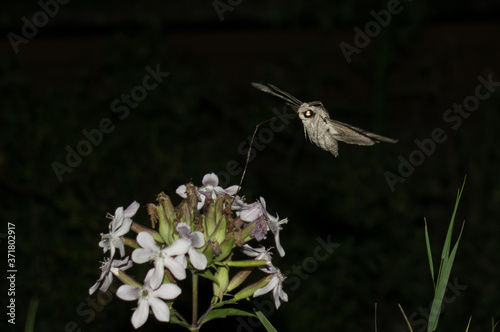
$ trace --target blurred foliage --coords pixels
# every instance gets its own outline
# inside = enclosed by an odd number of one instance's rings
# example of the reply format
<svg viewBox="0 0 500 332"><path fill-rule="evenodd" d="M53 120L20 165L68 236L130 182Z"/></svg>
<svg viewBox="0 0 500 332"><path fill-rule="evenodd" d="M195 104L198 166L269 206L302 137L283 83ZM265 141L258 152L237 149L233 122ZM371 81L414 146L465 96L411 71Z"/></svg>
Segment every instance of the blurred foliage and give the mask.
<svg viewBox="0 0 500 332"><path fill-rule="evenodd" d="M97 298L88 296L88 289L99 275L99 233L107 231L107 214L136 200L145 206L161 191L174 197L177 186L190 180L199 185L204 173L224 171L231 159L243 167L245 158L238 150L260 122L273 116L272 107L282 110L283 104L249 87L249 81L270 82L305 101L322 99L333 118L400 140L399 144L358 147L340 143L338 159L304 140L299 119L292 120L251 162L241 192L250 201L265 196L269 211L291 220L281 235L287 254L279 263L292 269L305 263L318 245L317 238L330 238L341 246L289 294L290 300L269 318L279 331L374 329L374 302L378 303L379 330L407 330L396 304L400 302L408 315L428 307L433 293L425 252L422 218L427 217L433 246L440 247L457 190L465 174L468 180L457 221L467 220L451 278L468 287L454 302L447 306L440 320L440 331L464 330L469 316L473 316L471 331L487 330L492 316L499 320L498 254L500 186L498 181L499 149L499 92L495 92L454 132L442 119L444 111L474 92L478 75L499 74L497 37L500 28L497 22L476 20L496 8L494 2L465 2L427 5L419 2L401 2L406 8L348 64L338 46L341 41L353 42L355 25L361 28L372 19L370 11L386 8L385 2L244 1L220 22L210 1L196 6L191 2L160 3L73 1L61 8L59 14L15 55L6 39L0 46L3 55L0 67L0 185L4 194L0 219L17 224L18 321L21 326L31 297L40 298L35 331L63 330L66 323L75 320L83 331L130 331L130 304L100 296L98 301L112 301L92 317L79 306ZM392 194L384 178L384 171L397 172L399 154L405 158L416 148L414 140L428 138L434 128L444 128L448 137ZM55 161L64 163L67 145L74 148L85 138L81 131L95 129L103 118L110 118L116 128L59 183L50 165ZM111 109L113 101L142 83L146 66L157 67L171 74L122 120ZM3 31L20 31L19 17L39 10L36 5L22 6L20 1L2 23ZM145 209L138 212L137 220L149 224ZM161 326L150 320L142 330L148 331ZM239 321L227 320L227 328L234 330ZM451 23L449 13L461 13ZM230 184L239 183L239 175L234 175ZM206 329L219 327L213 322Z"/></svg>

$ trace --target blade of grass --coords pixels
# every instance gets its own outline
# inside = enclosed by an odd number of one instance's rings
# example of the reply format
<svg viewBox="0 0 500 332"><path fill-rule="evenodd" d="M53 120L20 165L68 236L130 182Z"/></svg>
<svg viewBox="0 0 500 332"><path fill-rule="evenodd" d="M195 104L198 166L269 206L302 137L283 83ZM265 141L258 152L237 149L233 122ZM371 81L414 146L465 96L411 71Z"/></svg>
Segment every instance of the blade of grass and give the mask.
<svg viewBox="0 0 500 332"><path fill-rule="evenodd" d="M432 304L430 313L429 318L428 327L427 332L433 331L436 329L441 311L441 307L442 303L448 283L456 253L458 249L458 245L462 235L464 225L463 223L459 236L451 253L449 257L444 260L442 273L439 277L438 283L435 294ZM432 327L432 329L429 328Z"/></svg>
<svg viewBox="0 0 500 332"><path fill-rule="evenodd" d="M430 270L432 280L434 289L435 289L436 285L436 282L434 276L434 271L432 255L430 244L430 239L429 237L427 223L425 218L424 217L425 229L424 228L425 232L426 247L427 251Z"/></svg>
<svg viewBox="0 0 500 332"><path fill-rule="evenodd" d="M464 224L463 224L457 240L450 255L450 250L453 227L456 214L462 193L463 192L466 179L465 177L462 186L462 187L458 192L457 198L449 225L443 248L437 280L435 287L435 293L431 308L430 314L428 320L427 332L434 331L437 327L441 310L442 303L455 257L458 249L458 245L462 235ZM427 246L428 254L430 253L430 245ZM431 263L432 258L430 256L428 261ZM433 275L432 268L431 269L431 275ZM426 237L426 241L428 244L428 240ZM427 230L426 235L427 237Z"/></svg>
<svg viewBox="0 0 500 332"><path fill-rule="evenodd" d="M260 311L255 310L255 312L257 316L260 320L268 332L277 332L277 331L269 321L265 315Z"/></svg>

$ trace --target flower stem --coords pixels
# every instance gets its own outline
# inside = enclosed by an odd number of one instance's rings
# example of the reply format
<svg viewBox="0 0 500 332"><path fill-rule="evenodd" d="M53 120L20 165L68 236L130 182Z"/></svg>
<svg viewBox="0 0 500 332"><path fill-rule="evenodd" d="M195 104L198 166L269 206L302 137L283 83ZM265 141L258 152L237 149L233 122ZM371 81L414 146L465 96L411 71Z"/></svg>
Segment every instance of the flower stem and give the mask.
<svg viewBox="0 0 500 332"><path fill-rule="evenodd" d="M192 325L192 330L190 331L199 331L199 328L197 320L198 320L198 276L193 270L192 272L192 322L191 327Z"/></svg>

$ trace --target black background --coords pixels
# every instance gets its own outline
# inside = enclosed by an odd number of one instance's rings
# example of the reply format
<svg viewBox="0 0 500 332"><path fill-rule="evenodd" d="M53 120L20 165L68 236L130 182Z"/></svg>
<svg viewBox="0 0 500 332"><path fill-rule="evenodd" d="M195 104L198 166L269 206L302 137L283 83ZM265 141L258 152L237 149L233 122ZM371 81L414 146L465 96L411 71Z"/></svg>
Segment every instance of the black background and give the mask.
<svg viewBox="0 0 500 332"><path fill-rule="evenodd" d="M18 1L1 10L0 117L1 134L0 169L2 244L6 243L7 222L16 224L16 332L23 329L30 299L39 299L34 331L62 331L74 321L82 331L129 331L132 303L96 295L88 297L88 289L98 277L102 253L97 244L108 223L106 214L137 199L144 207L162 190L176 202L175 188L189 181L199 185L205 173L227 171L229 161L243 167L248 139L257 124L274 116L272 109L283 110L283 103L250 87L252 81L272 83L304 101L322 100L333 118L401 141L395 145L381 143L369 148L340 144L337 158L304 140L301 122L296 118L270 138L262 126L256 158L250 163L241 193L251 201L265 196L269 212L290 218L281 235L287 255L274 263L284 271L309 263L320 238L341 244L327 259L316 263L293 290L285 288L290 300L268 318L279 331L330 330L346 331L373 330L375 322L374 303L378 305L376 321L380 331L407 331L398 303L412 319L414 331L421 331L433 294L424 238L424 216L427 220L436 265L458 190L467 175L464 194L458 210L455 237L465 219L465 227L451 277L459 292L450 291L438 329L442 331L464 331L472 315L471 331L491 331L491 319L499 320L499 209L499 87L454 129L442 118L446 111L475 93L479 76L500 81L499 5L493 1L400 2L401 10L347 62L339 46L342 42L354 45L355 27L363 30L388 3L380 1L233 1L232 9L219 16L212 1L112 1L72 1L62 5L16 53L8 37L10 32L22 37L23 17L30 21L42 8L35 2ZM67 146L74 149L86 138L82 131L96 129L103 118L110 118L115 128L59 181L53 169L54 162L65 164ZM142 83L148 66L170 74L123 118L111 109L114 101ZM419 164L391 189L386 180L386 171L397 175L400 160L420 155ZM443 130L447 138L426 155L418 151L415 140L428 141L436 127ZM235 318L208 323L205 329L243 330ZM177 331L177 326L156 324L152 316L141 330L168 329ZM148 217L143 207L134 219L148 225ZM238 184L241 173L236 171L227 184ZM101 301L96 310L89 310L89 301ZM12 328L3 316L0 325Z"/></svg>

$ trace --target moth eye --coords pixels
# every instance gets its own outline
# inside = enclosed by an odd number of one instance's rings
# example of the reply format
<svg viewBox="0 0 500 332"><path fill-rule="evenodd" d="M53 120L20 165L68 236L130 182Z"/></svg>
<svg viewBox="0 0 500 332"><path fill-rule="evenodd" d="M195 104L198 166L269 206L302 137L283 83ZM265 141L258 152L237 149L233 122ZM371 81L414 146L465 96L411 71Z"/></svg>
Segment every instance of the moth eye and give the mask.
<svg viewBox="0 0 500 332"><path fill-rule="evenodd" d="M304 116L305 118L309 118L314 116L316 114L311 110L309 109L305 111Z"/></svg>

